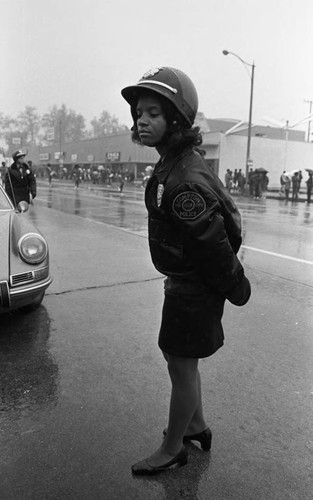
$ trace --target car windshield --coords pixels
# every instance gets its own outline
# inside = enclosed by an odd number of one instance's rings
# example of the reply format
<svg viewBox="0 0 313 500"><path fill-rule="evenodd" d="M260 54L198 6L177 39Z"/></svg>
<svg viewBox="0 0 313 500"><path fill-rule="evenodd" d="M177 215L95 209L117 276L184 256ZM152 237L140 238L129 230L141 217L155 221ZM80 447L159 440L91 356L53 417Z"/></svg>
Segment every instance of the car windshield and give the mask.
<svg viewBox="0 0 313 500"><path fill-rule="evenodd" d="M10 202L4 192L2 187L0 185L0 210L12 210L12 206L10 203Z"/></svg>

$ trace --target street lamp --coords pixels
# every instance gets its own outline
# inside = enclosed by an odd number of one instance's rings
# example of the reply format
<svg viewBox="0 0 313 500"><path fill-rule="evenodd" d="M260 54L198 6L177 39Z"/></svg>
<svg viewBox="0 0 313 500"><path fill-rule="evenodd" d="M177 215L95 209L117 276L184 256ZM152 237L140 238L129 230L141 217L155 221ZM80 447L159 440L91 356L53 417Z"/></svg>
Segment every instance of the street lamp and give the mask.
<svg viewBox="0 0 313 500"><path fill-rule="evenodd" d="M251 138L252 116L253 98L254 76L254 72L255 66L254 61L252 64L248 63L241 58L241 57L234 53L223 49L223 53L225 56L229 54L233 55L241 61L245 67L247 66L251 67L251 74L249 73L249 77L251 81L250 96L249 116L248 129L247 153L246 156L246 180L248 181L249 168L250 164L250 150Z"/></svg>
<svg viewBox="0 0 313 500"><path fill-rule="evenodd" d="M311 120L309 120L308 123L307 141L308 142L310 142L310 137L311 133L310 130L311 124ZM309 111L310 116L312 113L312 107L313 101L311 100L304 100L304 102L310 104Z"/></svg>

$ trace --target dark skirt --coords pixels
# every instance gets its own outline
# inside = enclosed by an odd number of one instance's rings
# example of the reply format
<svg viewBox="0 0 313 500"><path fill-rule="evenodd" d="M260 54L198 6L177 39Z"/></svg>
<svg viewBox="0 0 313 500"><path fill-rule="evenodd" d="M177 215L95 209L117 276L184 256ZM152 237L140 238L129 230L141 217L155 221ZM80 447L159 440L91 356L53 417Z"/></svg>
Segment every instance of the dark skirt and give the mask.
<svg viewBox="0 0 313 500"><path fill-rule="evenodd" d="M225 299L219 295L215 294L202 284L198 283L193 283L168 277L165 281L165 295L163 307L161 324L158 343L161 350L166 353L181 357L198 358L205 358L215 353L224 344L224 335L221 321L223 314Z"/></svg>

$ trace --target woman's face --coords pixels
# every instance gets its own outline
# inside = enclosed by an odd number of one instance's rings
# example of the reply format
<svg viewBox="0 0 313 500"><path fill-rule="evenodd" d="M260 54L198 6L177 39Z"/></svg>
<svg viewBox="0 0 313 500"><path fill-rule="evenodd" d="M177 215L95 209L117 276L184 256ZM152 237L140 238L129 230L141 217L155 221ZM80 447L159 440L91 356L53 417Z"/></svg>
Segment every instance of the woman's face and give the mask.
<svg viewBox="0 0 313 500"><path fill-rule="evenodd" d="M152 94L144 94L139 97L136 109L137 118L136 123L139 137L142 143L143 144L150 147L155 147L160 143L167 129L167 123L159 99Z"/></svg>

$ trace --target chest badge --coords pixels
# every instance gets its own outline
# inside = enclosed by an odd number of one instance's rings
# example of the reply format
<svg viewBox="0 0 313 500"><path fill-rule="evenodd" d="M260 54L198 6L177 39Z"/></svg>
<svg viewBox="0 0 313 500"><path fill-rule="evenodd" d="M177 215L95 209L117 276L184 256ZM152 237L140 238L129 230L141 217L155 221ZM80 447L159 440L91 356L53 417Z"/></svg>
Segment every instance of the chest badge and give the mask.
<svg viewBox="0 0 313 500"><path fill-rule="evenodd" d="M164 191L164 186L163 184L159 184L157 190L157 204L158 208L161 206L162 198Z"/></svg>

